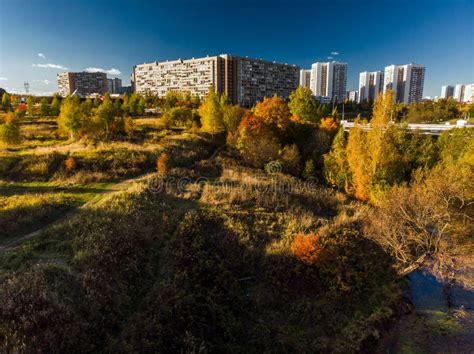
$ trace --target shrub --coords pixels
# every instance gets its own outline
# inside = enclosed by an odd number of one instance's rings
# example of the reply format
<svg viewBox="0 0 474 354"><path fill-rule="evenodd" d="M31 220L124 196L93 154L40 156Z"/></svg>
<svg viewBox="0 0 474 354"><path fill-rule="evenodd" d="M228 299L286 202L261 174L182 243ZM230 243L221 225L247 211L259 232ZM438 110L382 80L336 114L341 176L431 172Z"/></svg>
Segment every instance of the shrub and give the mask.
<svg viewBox="0 0 474 354"><path fill-rule="evenodd" d="M305 263L311 265L315 265L319 260L323 252L323 249L318 235L311 233L306 235L302 234L297 234L291 246L291 250L296 257Z"/></svg>
<svg viewBox="0 0 474 354"><path fill-rule="evenodd" d="M193 123L193 114L191 108L181 107L173 107L166 111L166 113L162 116L166 126L169 128L173 126L179 127L190 128Z"/></svg>
<svg viewBox="0 0 474 354"><path fill-rule="evenodd" d="M4 282L0 288L0 342L2 346L2 351L9 352L77 352L79 347L83 351L91 351L91 344L86 338L87 324L80 316L80 306L82 302L81 291L78 279L67 270L57 265L48 264L46 265L38 265L32 269L22 274L16 274Z"/></svg>
<svg viewBox="0 0 474 354"><path fill-rule="evenodd" d="M161 153L157 160L157 172L161 175L165 176L168 174L169 170L169 157L167 153L163 152L164 153Z"/></svg>
<svg viewBox="0 0 474 354"><path fill-rule="evenodd" d="M284 172L291 174L295 176L299 176L301 172L301 159L299 151L296 145L294 143L293 145L285 146L282 151L281 155L281 159L283 166Z"/></svg>

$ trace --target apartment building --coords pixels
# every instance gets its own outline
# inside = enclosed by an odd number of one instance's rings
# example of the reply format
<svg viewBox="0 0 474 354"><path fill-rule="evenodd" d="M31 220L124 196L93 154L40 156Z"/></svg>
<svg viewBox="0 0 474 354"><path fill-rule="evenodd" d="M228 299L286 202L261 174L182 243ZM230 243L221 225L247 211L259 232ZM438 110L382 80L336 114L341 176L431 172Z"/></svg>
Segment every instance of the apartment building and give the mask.
<svg viewBox="0 0 474 354"><path fill-rule="evenodd" d="M364 101L370 102L374 102L378 95L383 91L384 83L384 72L380 71L370 72L365 71L360 73L359 78L359 89L358 102L360 103Z"/></svg>
<svg viewBox="0 0 474 354"><path fill-rule="evenodd" d="M392 65L385 67L384 78L384 93L388 90L393 90L395 101L404 103L421 102L423 95L423 91L425 70L424 66L411 63L412 64L400 65Z"/></svg>
<svg viewBox="0 0 474 354"><path fill-rule="evenodd" d="M354 102L358 102L359 94L359 92L357 91L348 91L347 94L347 100L350 101Z"/></svg>
<svg viewBox="0 0 474 354"><path fill-rule="evenodd" d="M113 78L111 79L107 79L107 82L108 92L114 94L121 94L122 92L122 80L119 78Z"/></svg>
<svg viewBox="0 0 474 354"><path fill-rule="evenodd" d="M454 93L454 86L448 85L444 85L446 86L442 86L441 91L441 95L438 97L441 99L448 99L449 97L453 97Z"/></svg>
<svg viewBox="0 0 474 354"><path fill-rule="evenodd" d="M347 74L347 63L333 61L331 62L317 62L312 65L311 70L310 87L315 96L328 97L332 101L338 103L343 102L346 96Z"/></svg>
<svg viewBox="0 0 474 354"><path fill-rule="evenodd" d="M302 69L301 68L300 73L299 85L303 87L307 87L310 88L311 82L311 70L306 69Z"/></svg>
<svg viewBox="0 0 474 354"><path fill-rule="evenodd" d="M170 61L139 64L134 67L131 78L134 91L141 93L150 93L160 96L165 96L167 91L186 91L201 98L205 97L212 84L218 93L225 93L233 103L249 108L266 97L270 97L275 94L286 99L288 98L291 92L297 88L299 81L299 67L293 65L283 64L261 60L223 54L218 56L208 56L203 58L181 59Z"/></svg>
<svg viewBox="0 0 474 354"><path fill-rule="evenodd" d="M107 78L105 73L97 72L65 72L57 74L58 88L58 92L63 98L76 92L76 93L82 96L92 95L93 93L103 95L108 91L107 84Z"/></svg>

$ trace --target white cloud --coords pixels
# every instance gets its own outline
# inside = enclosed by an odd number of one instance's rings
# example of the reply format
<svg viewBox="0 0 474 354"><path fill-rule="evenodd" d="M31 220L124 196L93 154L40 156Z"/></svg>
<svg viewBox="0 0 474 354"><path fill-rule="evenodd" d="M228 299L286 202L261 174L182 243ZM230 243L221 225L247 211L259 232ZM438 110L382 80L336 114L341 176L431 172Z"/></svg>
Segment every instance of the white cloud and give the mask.
<svg viewBox="0 0 474 354"><path fill-rule="evenodd" d="M57 64L48 63L46 64L35 64L31 65L34 67L43 68L49 68L63 70L67 70L67 68L61 65Z"/></svg>
<svg viewBox="0 0 474 354"><path fill-rule="evenodd" d="M8 81L8 78L4 77L0 77L0 81Z"/></svg>
<svg viewBox="0 0 474 354"><path fill-rule="evenodd" d="M45 59L46 59L45 55L42 53L38 53L38 55L37 53L38 57Z"/></svg>
<svg viewBox="0 0 474 354"><path fill-rule="evenodd" d="M33 82L41 83L47 85L48 85L52 82L51 81L46 79L44 80L33 80Z"/></svg>
<svg viewBox="0 0 474 354"><path fill-rule="evenodd" d="M336 56L339 55L339 52L335 51L331 52L331 56L332 55Z"/></svg>
<svg viewBox="0 0 474 354"><path fill-rule="evenodd" d="M105 73L111 75L121 75L121 73L119 69L113 68L107 70L102 68L93 67L89 67L84 70L87 72L100 72Z"/></svg>
<svg viewBox="0 0 474 354"><path fill-rule="evenodd" d="M327 58L328 60L332 60L334 58L332 56L328 56Z"/></svg>

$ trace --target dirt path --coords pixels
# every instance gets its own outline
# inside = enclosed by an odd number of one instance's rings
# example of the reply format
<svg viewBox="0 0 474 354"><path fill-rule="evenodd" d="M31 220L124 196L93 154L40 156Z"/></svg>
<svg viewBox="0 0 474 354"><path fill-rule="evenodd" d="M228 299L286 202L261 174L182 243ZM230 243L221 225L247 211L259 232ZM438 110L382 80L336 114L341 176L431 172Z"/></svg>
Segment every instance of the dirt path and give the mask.
<svg viewBox="0 0 474 354"><path fill-rule="evenodd" d="M104 190L87 202L71 211L70 211L51 223L39 229L25 235L19 236L4 243L0 245L0 254L6 252L15 248L24 242L39 235L46 229L52 226L60 223L70 218L82 210L98 204L108 196L114 193L118 193L126 190L135 184L148 177L150 174L148 173L140 176L124 180L109 186Z"/></svg>

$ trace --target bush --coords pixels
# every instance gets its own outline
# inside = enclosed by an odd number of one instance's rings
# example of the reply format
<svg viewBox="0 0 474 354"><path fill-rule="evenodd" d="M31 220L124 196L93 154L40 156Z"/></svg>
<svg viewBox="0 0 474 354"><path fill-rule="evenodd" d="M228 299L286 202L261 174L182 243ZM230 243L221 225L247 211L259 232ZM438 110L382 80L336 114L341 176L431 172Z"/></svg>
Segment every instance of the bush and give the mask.
<svg viewBox="0 0 474 354"><path fill-rule="evenodd" d="M172 126L188 128L191 128L193 121L193 113L191 109L184 107L175 107L168 110L163 116L163 120L165 123L166 127L171 128Z"/></svg>
<svg viewBox="0 0 474 354"><path fill-rule="evenodd" d="M167 153L161 153L158 159L157 160L157 171L159 175L165 176L168 174L169 170L169 157Z"/></svg>
<svg viewBox="0 0 474 354"><path fill-rule="evenodd" d="M284 172L295 176L299 176L301 172L301 159L299 151L296 145L294 143L293 145L285 146L282 151L281 155L281 159L283 167Z"/></svg>
<svg viewBox="0 0 474 354"><path fill-rule="evenodd" d="M79 280L71 272L62 267L50 264L38 265L31 270L21 274L16 274L4 282L0 288L0 340L2 351L7 352L41 352L45 353L62 352L82 352L91 350L91 344L87 339L87 323L80 317L82 298Z"/></svg>

